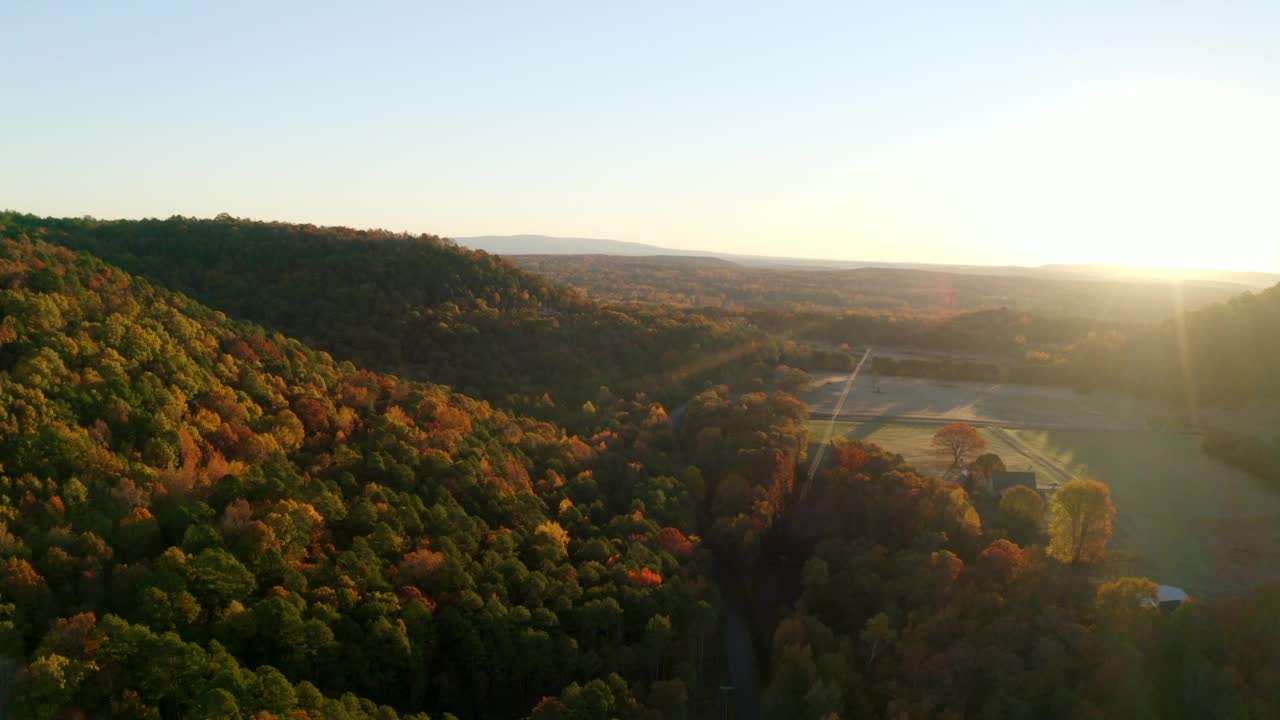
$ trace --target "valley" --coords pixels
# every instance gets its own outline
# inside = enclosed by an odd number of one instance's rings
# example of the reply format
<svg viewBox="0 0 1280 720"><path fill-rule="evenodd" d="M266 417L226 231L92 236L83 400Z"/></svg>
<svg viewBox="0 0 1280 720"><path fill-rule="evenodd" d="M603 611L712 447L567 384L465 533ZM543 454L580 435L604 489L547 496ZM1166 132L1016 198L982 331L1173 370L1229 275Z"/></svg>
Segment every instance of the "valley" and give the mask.
<svg viewBox="0 0 1280 720"><path fill-rule="evenodd" d="M1280 717L1280 139L1280 3L527 3L187 3L3 2L0 206L0 720L1275 720Z"/></svg>
<svg viewBox="0 0 1280 720"><path fill-rule="evenodd" d="M1280 566L1280 491L1201 450L1205 438L1272 428L1276 407L1233 395L1247 376L1270 388L1265 366L1225 372L1200 315L1192 315L1196 385L1219 402L1193 408L1178 391L1143 395L1124 383L1085 382L1112 363L1151 383L1170 373L1159 328L1048 318L999 310L932 318L741 312L608 301L436 238L221 218L132 222L53 219L0 214L0 554L0 670L9 667L20 708L153 708L165 718L227 707L345 717L599 717L821 717L857 706L912 713L950 696L938 673L918 674L912 653L943 657L953 673L981 662L969 645L980 638L1022 658L1035 655L1037 634L1104 633L1095 597L1143 576L1191 591L1208 630L1266 610L1265 588ZM959 422L1010 471L1035 471L1037 490L1015 507L966 489L933 442L935 433ZM1060 494L1092 492L1107 523L1090 547L1064 534ZM54 673L51 662L73 669L62 700L44 704L32 679ZM1256 320L1275 294L1201 311ZM1052 368L1070 382L1011 382L1028 367ZM1105 650L1090 643L1062 662L1087 666ZM822 329L830 338L799 342L789 329ZM941 635L912 616L953 626Z"/></svg>

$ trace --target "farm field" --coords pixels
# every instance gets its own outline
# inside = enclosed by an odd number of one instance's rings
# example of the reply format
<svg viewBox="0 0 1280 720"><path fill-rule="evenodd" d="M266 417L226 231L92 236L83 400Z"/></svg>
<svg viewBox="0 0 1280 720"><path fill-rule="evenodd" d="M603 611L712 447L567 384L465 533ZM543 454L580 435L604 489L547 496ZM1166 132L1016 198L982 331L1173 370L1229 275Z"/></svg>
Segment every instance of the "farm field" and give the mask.
<svg viewBox="0 0 1280 720"><path fill-rule="evenodd" d="M1133 553L1132 571L1166 584L1179 585L1196 595L1209 596L1240 590L1267 580L1280 580L1280 491L1202 454L1198 437L1154 432L1114 433L1101 432L1012 430L1013 437L1062 463L1077 475L1101 480L1109 484L1118 511L1113 548Z"/></svg>
<svg viewBox="0 0 1280 720"><path fill-rule="evenodd" d="M1100 391L1081 393L1067 387L941 380L887 376L880 378L881 393L873 392L873 377L865 370L859 376L842 414L853 414L852 420L883 416L887 423L895 415L1022 427L1067 430L1149 430L1151 419L1170 420L1185 413L1184 409L1119 393ZM1249 431L1259 427L1280 427L1280 410L1270 405L1223 409L1201 408L1200 416L1205 426ZM816 376L810 390L800 395L814 413L828 413L833 410L848 374L822 374Z"/></svg>
<svg viewBox="0 0 1280 720"><path fill-rule="evenodd" d="M1280 580L1280 492L1201 453L1197 436L1146 431L1123 432L1002 430L980 427L991 451L1001 456L1011 470L1035 470L1041 491L1053 491L1055 465L1075 476L1102 480L1110 486L1118 512L1112 544L1117 572L1151 577L1161 583L1180 586L1201 597L1233 592L1270 580ZM866 422L837 422L835 436L868 440L901 454L922 472L942 474L950 464L932 454L929 443L938 426ZM812 421L810 436L820 440L826 433L827 421ZM1027 454L1005 440L1005 433L1033 453Z"/></svg>
<svg viewBox="0 0 1280 720"><path fill-rule="evenodd" d="M873 392L873 377L864 371L857 379L845 411L867 415L936 417L976 423L983 422L1051 427L1128 429L1148 427L1146 420L1154 408L1147 401L1112 393L1079 394L1070 388L897 377L881 377L881 393ZM817 378L812 390L804 395L813 412L831 412L848 375Z"/></svg>
<svg viewBox="0 0 1280 720"><path fill-rule="evenodd" d="M834 438L846 437L869 441L901 455L921 472L940 475L949 469L950 463L931 453L930 442L938 426L868 422L853 422L837 421ZM988 450L1001 456L1009 470L1035 470L1042 490L1052 483L1053 468L1036 458L1026 456L1007 443L998 433L989 428L978 428L988 443ZM824 437L829 423L824 420L815 420L810 422L810 438L816 441Z"/></svg>

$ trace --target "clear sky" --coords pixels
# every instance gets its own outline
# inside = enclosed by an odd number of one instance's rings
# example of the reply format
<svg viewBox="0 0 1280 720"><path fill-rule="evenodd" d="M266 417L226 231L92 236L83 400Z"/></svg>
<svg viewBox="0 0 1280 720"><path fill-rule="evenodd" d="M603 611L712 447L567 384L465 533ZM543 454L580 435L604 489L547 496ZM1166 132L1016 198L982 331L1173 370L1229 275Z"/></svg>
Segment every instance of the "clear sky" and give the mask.
<svg viewBox="0 0 1280 720"><path fill-rule="evenodd" d="M1110 262L1280 270L1280 2L743 3L677 2L38 2L0 1L0 206L41 214L122 217L231 214L248 217L465 235L527 233L613 238L680 247L774 255L962 263Z"/></svg>

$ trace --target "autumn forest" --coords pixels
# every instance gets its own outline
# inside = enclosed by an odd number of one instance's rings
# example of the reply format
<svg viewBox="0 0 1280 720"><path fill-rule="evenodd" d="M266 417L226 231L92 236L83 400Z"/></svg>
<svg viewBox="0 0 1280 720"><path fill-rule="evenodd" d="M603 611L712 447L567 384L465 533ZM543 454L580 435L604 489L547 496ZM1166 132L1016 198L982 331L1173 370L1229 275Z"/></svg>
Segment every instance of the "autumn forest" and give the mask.
<svg viewBox="0 0 1280 720"><path fill-rule="evenodd" d="M980 433L962 422L938 428L932 442L951 470L928 473L891 448L848 437L824 444L799 393L820 373L850 373L862 347L880 343L928 350L936 355L878 359L878 375L1037 384L1181 402L1192 383L1205 404L1280 397L1280 336L1280 286L1164 317L1145 304L1118 316L1084 304L1072 315L1031 294L1028 308L916 308L906 284L879 276L834 295L807 284L799 301L778 300L785 277L743 287L738 271L711 264L693 268L748 301L701 303L689 278L658 266L597 260L539 275L554 259L511 261L432 236L255 221L227 216L133 221L46 218L0 213L0 716L25 718L560 719L756 718L1273 718L1280 708L1280 586L1162 605L1157 581L1115 572L1108 553L1117 507L1107 483L1078 477L1046 493L1019 486L997 496L991 479L1006 469ZM1206 434L1204 450L1280 491L1280 436L1268 430Z"/></svg>

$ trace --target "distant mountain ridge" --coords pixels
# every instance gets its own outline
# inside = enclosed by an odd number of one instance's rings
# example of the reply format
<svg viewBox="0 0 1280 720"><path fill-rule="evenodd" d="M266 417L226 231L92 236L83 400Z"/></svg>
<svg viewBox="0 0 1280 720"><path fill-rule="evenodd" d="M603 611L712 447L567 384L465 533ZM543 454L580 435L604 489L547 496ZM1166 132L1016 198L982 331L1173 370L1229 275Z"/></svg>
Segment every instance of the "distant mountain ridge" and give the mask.
<svg viewBox="0 0 1280 720"><path fill-rule="evenodd" d="M866 267L929 270L986 274L1033 270L1014 266L989 266L951 265L905 262L857 261L754 255L671 248L645 243L605 239L560 237L530 234L505 236L483 236L450 238L458 244L471 249L501 255L608 255L634 257L713 258L753 267L781 267L803 269L853 269Z"/></svg>
<svg viewBox="0 0 1280 720"><path fill-rule="evenodd" d="M715 255L707 252L672 249L643 243L605 239L561 237L527 234L504 236L485 236L452 238L460 245L473 249L501 255L544 254L599 254L632 256L671 255L686 257Z"/></svg>
<svg viewBox="0 0 1280 720"><path fill-rule="evenodd" d="M863 268L904 269L974 275L1073 277L1083 279L1161 280L1178 275L1204 283L1223 283L1245 289L1263 289L1280 282L1280 274L1272 273L1209 269L1203 270L1177 271L1102 264L1048 264L1040 266L1003 265L999 266L910 262L827 260L822 259L751 255L670 248L646 243L594 238L559 237L533 234L520 234L505 236L480 236L451 238L460 245L492 254L511 256L534 255L607 255L632 257L713 258L751 267L799 269L845 270Z"/></svg>

